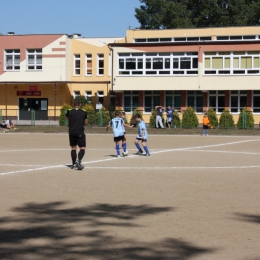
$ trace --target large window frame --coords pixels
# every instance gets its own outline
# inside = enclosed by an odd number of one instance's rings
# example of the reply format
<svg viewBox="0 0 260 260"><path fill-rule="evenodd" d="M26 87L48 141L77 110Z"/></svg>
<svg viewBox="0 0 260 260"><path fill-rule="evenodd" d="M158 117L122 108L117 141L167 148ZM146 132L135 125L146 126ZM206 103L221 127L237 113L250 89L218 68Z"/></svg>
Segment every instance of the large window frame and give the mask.
<svg viewBox="0 0 260 260"><path fill-rule="evenodd" d="M230 111L235 114L240 112L243 108L247 106L247 91L245 90L233 90L231 91L230 92Z"/></svg>
<svg viewBox="0 0 260 260"><path fill-rule="evenodd" d="M209 107L212 107L215 111L217 113L222 113L222 112L225 108L225 91L209 91L208 100Z"/></svg>
<svg viewBox="0 0 260 260"><path fill-rule="evenodd" d="M222 76L226 74L227 75L254 75L260 73L260 51L240 51L228 52L222 51L224 52L203 52L203 75L220 75Z"/></svg>
<svg viewBox="0 0 260 260"><path fill-rule="evenodd" d="M123 105L125 113L126 112L133 112L134 110L135 109L139 107L139 91L125 91L124 94L124 101Z"/></svg>
<svg viewBox="0 0 260 260"><path fill-rule="evenodd" d="M81 58L80 54L74 54L74 76L80 76L81 68L80 69Z"/></svg>
<svg viewBox="0 0 260 260"><path fill-rule="evenodd" d="M26 51L27 69L28 70L42 70L43 66L42 68L42 49L27 49Z"/></svg>
<svg viewBox="0 0 260 260"><path fill-rule="evenodd" d="M144 112L152 112L154 110L155 106L159 106L160 104L160 91L144 91Z"/></svg>
<svg viewBox="0 0 260 260"><path fill-rule="evenodd" d="M203 113L203 93L200 91L187 91L187 107L191 106L193 108L196 113Z"/></svg>
<svg viewBox="0 0 260 260"><path fill-rule="evenodd" d="M159 76L198 76L198 52L173 52L171 53L118 53L117 60L118 64L117 71L117 76Z"/></svg>
<svg viewBox="0 0 260 260"><path fill-rule="evenodd" d="M5 60L4 66L4 70L7 71L19 71L20 69L20 49L13 49L11 50L5 50L4 53L4 62Z"/></svg>
<svg viewBox="0 0 260 260"><path fill-rule="evenodd" d="M260 90L254 90L253 92L252 99L253 97L252 107L253 113L260 113Z"/></svg>
<svg viewBox="0 0 260 260"><path fill-rule="evenodd" d="M171 106L175 110L181 110L181 91L165 91L165 107Z"/></svg>

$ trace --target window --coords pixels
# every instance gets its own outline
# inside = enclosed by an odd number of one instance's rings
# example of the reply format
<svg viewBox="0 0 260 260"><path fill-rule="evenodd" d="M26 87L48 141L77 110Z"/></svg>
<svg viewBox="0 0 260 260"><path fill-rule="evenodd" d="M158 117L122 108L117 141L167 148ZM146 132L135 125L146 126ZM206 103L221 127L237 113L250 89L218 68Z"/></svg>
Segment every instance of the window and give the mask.
<svg viewBox="0 0 260 260"><path fill-rule="evenodd" d="M226 74L232 75L239 74L260 74L260 51L242 51L240 52L204 52L204 74L217 74L221 75Z"/></svg>
<svg viewBox="0 0 260 260"><path fill-rule="evenodd" d="M150 75L187 75L198 74L198 52L189 52L185 53L183 52L181 53L119 53L118 58L118 75L145 75L143 76Z"/></svg>
<svg viewBox="0 0 260 260"><path fill-rule="evenodd" d="M74 54L74 76L79 76L80 74L80 54Z"/></svg>
<svg viewBox="0 0 260 260"><path fill-rule="evenodd" d="M92 74L92 54L86 54L86 71L85 75L87 76L91 76Z"/></svg>
<svg viewBox="0 0 260 260"><path fill-rule="evenodd" d="M88 104L91 104L92 102L92 92L90 91L86 91L85 93L85 97L87 101Z"/></svg>
<svg viewBox="0 0 260 260"><path fill-rule="evenodd" d="M225 108L225 91L209 91L209 107L212 107L216 112L217 113L221 113Z"/></svg>
<svg viewBox="0 0 260 260"><path fill-rule="evenodd" d="M80 91L74 91L73 96L74 96L74 100L77 96L81 96Z"/></svg>
<svg viewBox="0 0 260 260"><path fill-rule="evenodd" d="M20 50L18 49L14 50L5 50L5 62L4 67L5 65L5 70L20 70Z"/></svg>
<svg viewBox="0 0 260 260"><path fill-rule="evenodd" d="M139 92L137 91L125 91L124 94L124 111L127 112L131 112L139 106Z"/></svg>
<svg viewBox="0 0 260 260"><path fill-rule="evenodd" d="M202 113L203 111L203 95L201 91L187 91L187 104L188 108L190 105L194 110L197 113Z"/></svg>
<svg viewBox="0 0 260 260"><path fill-rule="evenodd" d="M258 89L257 91L253 91L253 112L256 113L260 113L260 92Z"/></svg>
<svg viewBox="0 0 260 260"><path fill-rule="evenodd" d="M165 92L165 96L166 100L165 101L166 107L169 106L170 106L176 110L181 110L181 92L179 91L167 91Z"/></svg>
<svg viewBox="0 0 260 260"><path fill-rule="evenodd" d="M231 112L235 113L239 113L243 108L247 106L247 91L231 91L231 96L230 94L231 103L230 101L231 106L230 108Z"/></svg>
<svg viewBox="0 0 260 260"><path fill-rule="evenodd" d="M97 104L103 104L104 102L104 92L102 91L97 91Z"/></svg>
<svg viewBox="0 0 260 260"><path fill-rule="evenodd" d="M42 70L42 49L28 49L27 52L27 69L30 70Z"/></svg>
<svg viewBox="0 0 260 260"><path fill-rule="evenodd" d="M159 91L145 91L144 94L144 102L145 112L152 112L150 111L154 110L155 106L159 106L160 104L160 95Z"/></svg>
<svg viewBox="0 0 260 260"><path fill-rule="evenodd" d="M104 54L98 54L98 71L97 75L102 76L104 75Z"/></svg>

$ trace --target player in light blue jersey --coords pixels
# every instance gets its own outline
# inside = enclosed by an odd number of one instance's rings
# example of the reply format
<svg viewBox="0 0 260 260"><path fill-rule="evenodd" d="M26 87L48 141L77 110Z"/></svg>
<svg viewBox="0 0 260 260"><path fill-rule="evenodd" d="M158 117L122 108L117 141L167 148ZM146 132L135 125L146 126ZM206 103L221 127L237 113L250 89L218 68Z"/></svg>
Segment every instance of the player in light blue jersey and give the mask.
<svg viewBox="0 0 260 260"><path fill-rule="evenodd" d="M137 154L142 154L143 152L139 144L139 141L141 141L144 151L145 149L146 155L146 156L150 156L150 154L147 146L146 145L147 140L148 138L148 134L145 122L142 119L140 115L141 114L137 114L136 113L135 118L138 123L138 134L134 143L138 150Z"/></svg>
<svg viewBox="0 0 260 260"><path fill-rule="evenodd" d="M114 142L116 143L116 147L117 157L120 158L120 141L122 141L122 145L124 152L123 151L123 156L125 156L128 154L126 148L125 132L125 128L123 127L134 127L126 124L125 125L124 119L119 117L119 112L116 112L115 114L115 118L112 119L109 123L106 129L107 132L109 128L112 127L114 134Z"/></svg>

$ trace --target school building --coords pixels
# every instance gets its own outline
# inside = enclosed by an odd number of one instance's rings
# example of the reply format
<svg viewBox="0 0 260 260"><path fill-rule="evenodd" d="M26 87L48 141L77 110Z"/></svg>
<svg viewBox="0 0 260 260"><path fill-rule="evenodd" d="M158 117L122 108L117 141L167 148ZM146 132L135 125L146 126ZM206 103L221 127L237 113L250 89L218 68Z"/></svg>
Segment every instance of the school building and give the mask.
<svg viewBox="0 0 260 260"><path fill-rule="evenodd" d="M126 37L116 38L83 38L80 34L64 35L16 35L12 33L0 36L0 107L3 117L19 120L27 120L30 116L30 111L35 110L37 120L58 120L60 109L64 103L72 103L73 96L84 95L94 107L100 103L108 109L120 108L126 112L129 118L136 107L143 111L145 121L148 123L151 112L156 105L170 106L183 111L189 106L193 107L201 121L202 113L210 107L214 108L219 116L224 109L228 108L233 115L236 124L240 110L246 107L250 108L253 112L256 125L260 120L260 26L250 27L203 28L195 29L149 30L130 29L126 31Z"/></svg>

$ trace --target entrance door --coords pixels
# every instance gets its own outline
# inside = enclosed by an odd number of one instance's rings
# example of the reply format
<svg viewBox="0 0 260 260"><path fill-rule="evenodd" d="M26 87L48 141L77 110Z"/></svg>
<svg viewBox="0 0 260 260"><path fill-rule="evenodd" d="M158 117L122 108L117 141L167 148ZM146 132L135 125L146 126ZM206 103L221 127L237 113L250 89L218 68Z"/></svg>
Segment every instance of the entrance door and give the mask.
<svg viewBox="0 0 260 260"><path fill-rule="evenodd" d="M48 99L40 98L19 98L19 120L31 120L31 110L35 110L35 120L48 120Z"/></svg>

